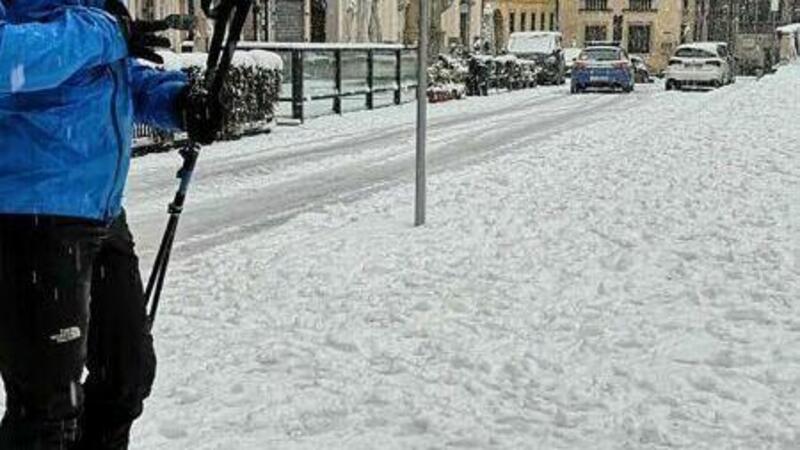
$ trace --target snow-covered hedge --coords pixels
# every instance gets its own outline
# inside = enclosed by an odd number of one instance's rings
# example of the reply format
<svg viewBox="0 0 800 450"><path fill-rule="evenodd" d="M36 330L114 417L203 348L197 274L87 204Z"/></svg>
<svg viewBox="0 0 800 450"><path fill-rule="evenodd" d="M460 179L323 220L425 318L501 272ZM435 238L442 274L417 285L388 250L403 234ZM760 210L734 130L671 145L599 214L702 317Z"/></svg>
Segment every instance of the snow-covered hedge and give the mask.
<svg viewBox="0 0 800 450"><path fill-rule="evenodd" d="M518 58L512 55L494 56L474 54L470 56L467 63L469 70L467 78L467 95L488 95L489 88L507 89L512 90L529 88L537 86L537 75L539 70L533 61Z"/></svg>
<svg viewBox="0 0 800 450"><path fill-rule="evenodd" d="M221 95L227 113L224 119L223 139L237 138L248 132L260 130L274 119L276 107L278 103L281 84L282 61L278 55L262 50L255 50L246 52L237 52L234 57L233 64ZM182 54L183 68L195 83L203 83L207 55L199 53Z"/></svg>
<svg viewBox="0 0 800 450"><path fill-rule="evenodd" d="M231 70L221 96L228 112L224 119L225 123L222 135L222 139L235 139L245 134L262 130L274 120L276 108L278 104L282 77L283 62L277 54L262 50L252 50L235 54ZM207 58L206 53L186 53L180 54L164 51L159 53L164 60L163 70L184 70L193 82L203 82ZM175 136L162 133L138 126L135 146L168 146L175 141Z"/></svg>
<svg viewBox="0 0 800 450"><path fill-rule="evenodd" d="M428 68L429 86L427 90L428 98L430 102L438 102L462 98L466 93L466 82L468 71L465 65L458 59L445 55L439 55L438 59L433 65Z"/></svg>
<svg viewBox="0 0 800 450"><path fill-rule="evenodd" d="M494 56L475 54L459 57L440 55L435 63L428 68L429 82L428 93L429 101L437 102L461 98L465 95L488 95L489 88L514 90L535 87L539 70L533 61L518 58L512 55Z"/></svg>

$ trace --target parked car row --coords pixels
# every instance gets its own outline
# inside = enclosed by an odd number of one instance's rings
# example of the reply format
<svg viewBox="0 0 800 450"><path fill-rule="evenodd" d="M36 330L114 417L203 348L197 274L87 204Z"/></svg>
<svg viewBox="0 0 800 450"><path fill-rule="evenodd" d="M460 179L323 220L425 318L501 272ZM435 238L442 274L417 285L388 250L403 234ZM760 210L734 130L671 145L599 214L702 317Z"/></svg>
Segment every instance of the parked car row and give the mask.
<svg viewBox="0 0 800 450"><path fill-rule="evenodd" d="M565 49L564 54L568 56L566 63L571 80L571 93L578 93L593 88L611 88L630 93L634 88L635 84L653 82L653 75L642 56L630 55L616 43L605 43L592 43L584 49ZM692 87L718 88L736 82L736 61L725 42L700 42L680 45L676 50L663 74L667 91Z"/></svg>
<svg viewBox="0 0 800 450"><path fill-rule="evenodd" d="M618 42L587 42L586 48L562 48L562 35L558 32L539 31L535 32L515 32L510 35L506 52L509 56L521 61L528 61L534 65L538 84L563 84L569 76L571 93L578 93L597 88L617 90L623 92L632 92L637 84L654 82L653 75L644 58L638 55L629 55ZM680 89L691 87L707 87L716 88L735 82L735 60L725 42L701 42L680 45L669 60L668 66L663 73L667 90Z"/></svg>

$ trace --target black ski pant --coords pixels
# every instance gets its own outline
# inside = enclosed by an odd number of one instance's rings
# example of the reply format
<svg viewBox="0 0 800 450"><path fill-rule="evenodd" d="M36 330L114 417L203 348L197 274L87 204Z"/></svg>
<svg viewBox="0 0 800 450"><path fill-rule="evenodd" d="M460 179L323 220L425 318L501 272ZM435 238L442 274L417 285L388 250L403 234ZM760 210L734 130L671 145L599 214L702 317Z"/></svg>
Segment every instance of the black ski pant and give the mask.
<svg viewBox="0 0 800 450"><path fill-rule="evenodd" d="M146 320L144 297L131 235L123 213L111 227L86 221L38 216L0 216L0 370L6 391L6 410L0 429L0 450L119 450L127 448L131 423L141 414L143 401L149 394L155 370L155 358ZM81 385L84 366L88 369L88 376Z"/></svg>

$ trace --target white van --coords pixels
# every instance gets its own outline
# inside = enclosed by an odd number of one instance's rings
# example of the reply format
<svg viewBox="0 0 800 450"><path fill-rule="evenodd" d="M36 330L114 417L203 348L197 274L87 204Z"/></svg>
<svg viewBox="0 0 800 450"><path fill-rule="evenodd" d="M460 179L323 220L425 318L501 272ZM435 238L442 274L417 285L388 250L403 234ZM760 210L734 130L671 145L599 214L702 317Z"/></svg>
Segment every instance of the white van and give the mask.
<svg viewBox="0 0 800 450"><path fill-rule="evenodd" d="M537 31L535 32L519 32L511 33L507 48L507 52L519 58L533 60L540 69L540 84L565 84L565 61L562 46L562 36L560 32Z"/></svg>

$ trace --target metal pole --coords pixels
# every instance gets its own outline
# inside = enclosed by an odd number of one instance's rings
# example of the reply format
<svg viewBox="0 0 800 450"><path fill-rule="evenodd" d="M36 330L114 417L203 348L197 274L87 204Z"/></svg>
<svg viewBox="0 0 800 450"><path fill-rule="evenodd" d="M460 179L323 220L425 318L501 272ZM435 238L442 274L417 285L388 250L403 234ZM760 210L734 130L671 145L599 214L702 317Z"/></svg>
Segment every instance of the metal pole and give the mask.
<svg viewBox="0 0 800 450"><path fill-rule="evenodd" d="M334 99L334 104L333 108L335 113L341 115L342 113L342 96L341 98L343 88L342 83L342 53L341 49L337 49L334 53L335 59L335 82L336 96Z"/></svg>
<svg viewBox="0 0 800 450"><path fill-rule="evenodd" d="M426 219L426 146L427 118L427 88L428 84L427 73L427 68L429 32L429 7L428 0L419 0L420 4L419 23L418 56L417 116L416 171L415 226L420 226L424 224Z"/></svg>
<svg viewBox="0 0 800 450"><path fill-rule="evenodd" d="M291 51L291 65L292 87L292 115L294 119L299 119L302 123L304 120L304 103L305 99L304 94L304 84L303 51L295 49Z"/></svg>
<svg viewBox="0 0 800 450"><path fill-rule="evenodd" d="M396 88L394 94L394 105L401 105L402 95L401 87L402 85L402 50L396 50L395 55L395 80Z"/></svg>
<svg viewBox="0 0 800 450"><path fill-rule="evenodd" d="M366 104L366 108L370 110L374 109L374 96L373 92L374 86L374 51L371 49L367 51L367 85Z"/></svg>

